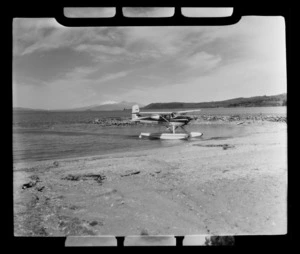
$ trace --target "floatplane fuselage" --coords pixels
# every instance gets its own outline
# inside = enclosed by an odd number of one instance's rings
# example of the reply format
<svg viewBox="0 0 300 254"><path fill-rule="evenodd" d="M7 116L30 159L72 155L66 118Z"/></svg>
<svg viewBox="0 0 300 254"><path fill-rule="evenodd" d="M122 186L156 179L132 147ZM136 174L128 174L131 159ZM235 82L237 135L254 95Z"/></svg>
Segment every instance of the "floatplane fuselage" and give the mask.
<svg viewBox="0 0 300 254"><path fill-rule="evenodd" d="M138 105L134 105L132 108L132 117L131 121L136 122L151 124L156 124L165 126L171 133L141 133L140 137L150 137L164 139L186 139L190 137L198 137L203 135L202 133L192 132L188 133L184 128L185 125L189 124L192 120L196 120L198 118L184 115L185 113L200 111L200 110L179 111L175 112L140 112ZM175 133L175 130L179 127L184 130L185 133ZM146 114L148 116L142 116Z"/></svg>

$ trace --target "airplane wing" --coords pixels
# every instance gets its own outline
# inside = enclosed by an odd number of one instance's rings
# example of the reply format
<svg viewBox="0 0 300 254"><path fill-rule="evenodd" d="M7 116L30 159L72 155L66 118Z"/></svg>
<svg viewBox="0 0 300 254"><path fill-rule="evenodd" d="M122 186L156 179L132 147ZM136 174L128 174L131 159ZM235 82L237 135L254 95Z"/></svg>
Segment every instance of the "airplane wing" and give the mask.
<svg viewBox="0 0 300 254"><path fill-rule="evenodd" d="M184 114L192 112L197 112L201 111L201 109L198 109L194 110L181 111L169 112L139 112L139 114L144 114L159 115L164 115L179 114Z"/></svg>
<svg viewBox="0 0 300 254"><path fill-rule="evenodd" d="M172 113L179 114L184 114L194 112L198 112L202 110L200 109L195 109L197 110L193 110L181 111L174 112Z"/></svg>
<svg viewBox="0 0 300 254"><path fill-rule="evenodd" d="M170 115L174 113L172 112L139 112L139 114L144 114L159 115Z"/></svg>

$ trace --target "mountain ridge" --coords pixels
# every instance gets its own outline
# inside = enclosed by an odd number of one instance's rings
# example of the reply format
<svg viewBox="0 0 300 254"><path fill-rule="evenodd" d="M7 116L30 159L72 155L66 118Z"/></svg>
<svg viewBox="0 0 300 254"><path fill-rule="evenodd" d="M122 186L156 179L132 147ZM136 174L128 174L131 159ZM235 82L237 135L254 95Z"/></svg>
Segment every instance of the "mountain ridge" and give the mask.
<svg viewBox="0 0 300 254"><path fill-rule="evenodd" d="M184 108L182 109L189 108L189 109L196 108L205 108L228 107L254 107L277 106L286 106L287 95L288 94L285 93L281 94L268 96L264 95L264 96L245 97L241 97L220 101L201 102L197 103L174 102L162 103L151 103L144 107L144 109L167 109Z"/></svg>
<svg viewBox="0 0 300 254"><path fill-rule="evenodd" d="M241 97L220 101L200 102L196 103L178 102L156 103L151 103L145 106L141 104L134 102L129 102L123 101L119 103L114 103L98 105L94 105L83 107L68 109L61 109L51 110L41 109L37 109L18 107L13 108L14 111L108 111L130 109L133 105L138 104L140 108L149 109L161 109L190 108L188 109L197 108L204 108L227 107L253 107L276 106L287 106L287 93L282 93L282 94L267 96Z"/></svg>
<svg viewBox="0 0 300 254"><path fill-rule="evenodd" d="M112 103L96 105L95 104L93 105L82 107L67 109L53 109L49 110L45 109L37 109L18 107L13 107L13 110L16 111L63 111L67 112L72 111L111 111L118 110L131 109L132 106L136 104L138 104L142 106L141 104L134 102L129 102L123 101L119 103Z"/></svg>

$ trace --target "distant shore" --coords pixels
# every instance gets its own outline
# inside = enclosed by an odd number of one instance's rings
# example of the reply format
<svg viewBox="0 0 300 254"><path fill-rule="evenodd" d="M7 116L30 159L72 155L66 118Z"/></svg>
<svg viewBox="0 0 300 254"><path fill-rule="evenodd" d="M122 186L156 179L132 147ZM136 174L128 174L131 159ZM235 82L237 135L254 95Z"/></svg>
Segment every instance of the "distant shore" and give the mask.
<svg viewBox="0 0 300 254"><path fill-rule="evenodd" d="M88 106L79 108L67 109L62 109L52 110L57 112L62 111L68 112L69 111L93 111L126 110L131 110L132 106L139 103L141 109L152 109L156 110L163 109L168 109L172 110L178 108L184 109L209 108L228 108L251 107L270 107L287 106L287 93L282 94L268 96L264 95L265 96L243 97L235 98L227 100L220 101L200 102L196 103L180 102L151 103L145 106L141 105L140 103L123 101L119 103L105 104ZM37 109L18 107L14 107L13 110L18 111L51 111L46 109Z"/></svg>
<svg viewBox="0 0 300 254"><path fill-rule="evenodd" d="M287 116L269 115L258 114L254 115L240 115L236 114L230 115L209 115L204 114L206 115L199 115L197 120L192 122L192 124L196 124L208 122L230 122L251 121L261 121L282 122L286 122L287 120ZM110 119L99 119L95 119L88 122L89 123L98 124L102 126L124 126L140 124L142 123L134 123L127 119L114 118Z"/></svg>
<svg viewBox="0 0 300 254"><path fill-rule="evenodd" d="M286 114L264 114L260 113L250 114L238 114L207 114L195 115L198 119L193 121L189 124L206 124L215 123L213 124L222 123L240 124L245 123L251 123L263 121L272 122L287 122L287 118ZM96 124L100 126L119 126L144 125L150 125L148 124L140 123L136 122L132 122L129 117L104 117L100 118L92 118L88 120L79 122L77 123L84 124ZM14 118L13 127L16 127L20 125L19 120ZM47 126L55 123L48 122L44 124ZM29 122L27 126L32 126Z"/></svg>
<svg viewBox="0 0 300 254"><path fill-rule="evenodd" d="M180 146L168 147L107 155L26 163L14 163L14 231L17 236L111 235L167 234L172 235L203 234L284 234L286 229L287 145L286 125L284 122L255 121L248 122L249 132L245 136L196 141Z"/></svg>

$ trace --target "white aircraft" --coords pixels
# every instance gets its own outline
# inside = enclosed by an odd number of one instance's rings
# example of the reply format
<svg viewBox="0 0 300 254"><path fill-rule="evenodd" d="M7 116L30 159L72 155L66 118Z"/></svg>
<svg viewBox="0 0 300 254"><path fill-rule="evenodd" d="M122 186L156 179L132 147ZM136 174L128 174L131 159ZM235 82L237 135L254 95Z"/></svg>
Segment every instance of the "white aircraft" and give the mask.
<svg viewBox="0 0 300 254"><path fill-rule="evenodd" d="M202 137L203 133L196 132L192 132L188 133L184 128L190 121L198 119L196 117L186 116L185 114L187 113L200 111L200 109L184 111L170 112L140 112L138 104L132 107L132 117L131 121L136 122L155 124L164 125L171 133L141 133L139 138L145 137L163 139L187 139L193 137ZM179 127L181 127L185 133L175 133L175 130Z"/></svg>

